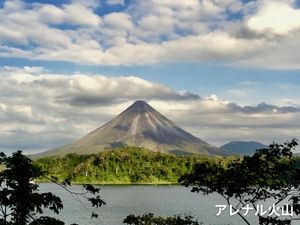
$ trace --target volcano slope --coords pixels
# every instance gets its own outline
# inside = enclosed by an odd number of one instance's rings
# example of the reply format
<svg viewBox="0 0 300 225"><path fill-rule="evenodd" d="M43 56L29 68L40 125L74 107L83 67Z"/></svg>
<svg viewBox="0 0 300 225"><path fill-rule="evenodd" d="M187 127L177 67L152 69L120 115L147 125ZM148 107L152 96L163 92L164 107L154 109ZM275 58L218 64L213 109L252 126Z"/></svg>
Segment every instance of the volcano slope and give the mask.
<svg viewBox="0 0 300 225"><path fill-rule="evenodd" d="M91 132L82 138L70 144L35 155L34 158L38 158L53 155L65 155L69 153L87 154L96 153L124 146L130 146L141 147L152 151L179 154L194 154L217 155L223 155L224 152L219 149L196 137L184 130L157 111L144 101L137 101L109 122Z"/></svg>

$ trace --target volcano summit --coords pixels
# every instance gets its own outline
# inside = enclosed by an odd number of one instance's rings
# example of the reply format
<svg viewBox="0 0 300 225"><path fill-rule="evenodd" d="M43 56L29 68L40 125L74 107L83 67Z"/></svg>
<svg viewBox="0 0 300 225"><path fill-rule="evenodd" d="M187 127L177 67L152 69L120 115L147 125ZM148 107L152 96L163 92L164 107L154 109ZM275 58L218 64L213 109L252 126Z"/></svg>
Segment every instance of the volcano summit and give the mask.
<svg viewBox="0 0 300 225"><path fill-rule="evenodd" d="M42 153L38 154L39 156L60 155L64 155L70 153L86 154L97 153L101 151L108 150L118 147L125 146L133 146L142 147L156 152L185 153L207 154L210 155L221 154L221 151L217 148L207 143L187 132L161 114L144 101L137 101L120 114L109 122L93 131L84 137L71 144Z"/></svg>

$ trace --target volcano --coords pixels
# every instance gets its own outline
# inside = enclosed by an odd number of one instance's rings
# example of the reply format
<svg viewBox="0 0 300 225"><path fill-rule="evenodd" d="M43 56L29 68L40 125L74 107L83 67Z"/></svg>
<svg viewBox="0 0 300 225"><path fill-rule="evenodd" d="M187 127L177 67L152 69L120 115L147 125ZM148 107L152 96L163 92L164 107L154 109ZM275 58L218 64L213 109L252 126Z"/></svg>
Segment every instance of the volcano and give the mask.
<svg viewBox="0 0 300 225"><path fill-rule="evenodd" d="M84 137L71 144L58 148L47 151L38 155L42 156L57 155L64 155L70 153L86 154L97 153L101 151L110 150L118 147L129 146L143 147L152 151L169 153L186 154L194 153L195 154L218 155L222 154L218 148L211 145L187 132L161 114L144 101L139 100L135 102L129 107L109 122L88 134Z"/></svg>

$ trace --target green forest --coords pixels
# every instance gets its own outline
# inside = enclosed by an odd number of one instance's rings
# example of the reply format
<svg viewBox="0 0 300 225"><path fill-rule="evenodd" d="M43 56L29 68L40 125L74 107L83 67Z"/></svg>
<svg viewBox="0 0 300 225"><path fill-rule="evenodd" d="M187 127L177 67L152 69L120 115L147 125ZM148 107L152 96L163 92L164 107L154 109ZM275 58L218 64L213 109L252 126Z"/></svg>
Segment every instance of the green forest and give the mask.
<svg viewBox="0 0 300 225"><path fill-rule="evenodd" d="M90 155L82 155L70 154L63 157L49 157L40 159L34 162L19 151L15 152L10 157L0 152L0 163L3 167L0 173L1 188L0 193L0 225L64 225L63 221L43 214L43 209L47 208L58 214L63 207L63 202L59 197L50 192L40 193L38 183L32 181L42 181L48 177L48 181L53 183L67 192L80 202L85 199L94 209L106 205L106 201L100 194L100 188L94 186L90 183L176 183L186 187L190 187L192 192L208 195L213 194L220 194L243 221L248 225L253 224L245 214L240 212L250 203L254 211L260 202L273 202L273 207L288 210L288 214L277 214L272 216L272 206L267 210L268 214L257 213L256 218L260 225L291 225L293 220L299 220L300 208L300 164L299 157L294 157L293 152L298 145L296 140L282 144L274 143L265 148L256 151L253 156L225 157L212 157L196 155L186 156L178 156L170 154L155 153L139 148L127 147ZM142 224L157 225L202 225L190 215L175 215L171 217L157 216L151 213L140 215L130 214L123 220L124 224L138 225ZM82 183L82 191L74 191L70 189L71 185L70 179ZM91 218L98 218L100 214L91 210ZM50 176L57 176L58 180Z"/></svg>
<svg viewBox="0 0 300 225"><path fill-rule="evenodd" d="M232 157L230 157L225 160L220 157L210 157L201 155L178 156L173 154L159 153L136 147L125 147L114 150L102 152L98 154L85 155L69 154L63 157L59 156L54 156L42 158L35 161L35 164L39 166L51 176L57 177L59 180L70 179L76 183L109 184L168 184L177 183L179 177L191 171L193 167L197 162L212 161L219 161L223 163L229 162ZM48 181L42 179L39 181Z"/></svg>

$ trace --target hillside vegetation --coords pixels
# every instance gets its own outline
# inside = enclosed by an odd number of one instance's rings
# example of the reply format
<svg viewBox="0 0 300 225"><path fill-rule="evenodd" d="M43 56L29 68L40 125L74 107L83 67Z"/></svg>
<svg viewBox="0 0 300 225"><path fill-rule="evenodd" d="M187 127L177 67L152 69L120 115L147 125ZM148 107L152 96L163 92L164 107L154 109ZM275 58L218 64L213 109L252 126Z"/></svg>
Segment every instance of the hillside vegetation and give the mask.
<svg viewBox="0 0 300 225"><path fill-rule="evenodd" d="M207 156L194 155L188 156L178 156L171 154L151 152L151 151L135 147L124 147L116 150L102 152L98 154L85 155L69 154L63 157L55 156L51 156L39 159L34 162L42 168L42 169L48 172L50 176L54 176L61 180L68 178L71 178L73 182L83 183L104 184L133 184L131 183L150 184L177 183L178 178L185 173L190 172L196 162L212 160L219 160L223 162L222 158L218 157L211 158Z"/></svg>

